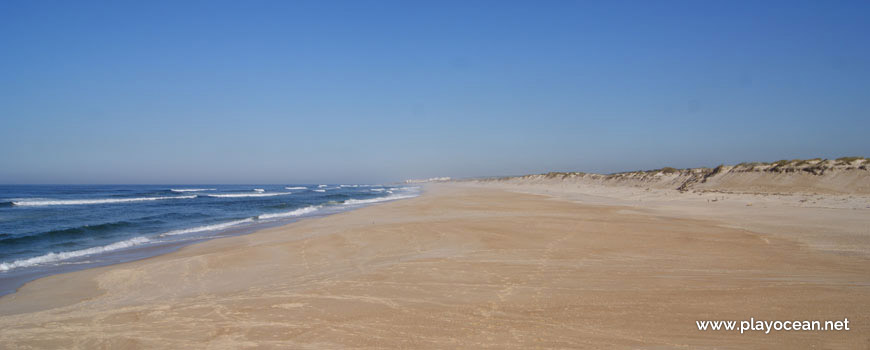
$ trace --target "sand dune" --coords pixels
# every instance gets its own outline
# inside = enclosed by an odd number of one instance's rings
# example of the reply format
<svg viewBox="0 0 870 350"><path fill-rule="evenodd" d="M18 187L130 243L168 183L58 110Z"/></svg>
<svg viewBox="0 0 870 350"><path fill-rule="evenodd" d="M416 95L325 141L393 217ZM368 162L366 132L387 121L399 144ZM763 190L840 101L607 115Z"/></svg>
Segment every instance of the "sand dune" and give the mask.
<svg viewBox="0 0 870 350"><path fill-rule="evenodd" d="M768 163L747 163L731 166L724 165L716 168L675 169L671 168L604 175L583 173L552 173L522 176L465 180L460 184L502 189L515 192L547 195L580 203L602 205L631 206L653 214L677 218L690 218L714 220L723 225L796 241L816 249L841 254L855 254L870 257L870 222L867 212L870 207L870 160L854 157L835 160L799 160Z"/></svg>
<svg viewBox="0 0 870 350"><path fill-rule="evenodd" d="M772 163L744 163L730 166L724 165L714 168L697 168L683 169L665 168L647 171L625 172L605 175L577 172L553 172L545 174L470 180L476 182L502 182L516 184L538 184L542 183L561 184L576 184L588 186L629 187L656 189L670 189L682 191L710 191L744 193L790 194L794 193L833 194L870 194L870 160L859 157L849 157L836 160L825 160L819 159L807 160L780 161Z"/></svg>

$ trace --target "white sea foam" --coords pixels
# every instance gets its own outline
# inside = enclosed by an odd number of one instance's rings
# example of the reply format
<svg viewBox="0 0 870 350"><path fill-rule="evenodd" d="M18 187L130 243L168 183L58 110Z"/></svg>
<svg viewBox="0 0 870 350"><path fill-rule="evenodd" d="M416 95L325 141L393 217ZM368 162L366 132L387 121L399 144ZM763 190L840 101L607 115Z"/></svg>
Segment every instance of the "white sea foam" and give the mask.
<svg viewBox="0 0 870 350"><path fill-rule="evenodd" d="M325 192L327 191L323 189L322 189L316 189L312 191L317 192L322 192L320 193Z"/></svg>
<svg viewBox="0 0 870 350"><path fill-rule="evenodd" d="M323 184L319 185L318 184L318 188L323 188L328 186L324 184Z"/></svg>
<svg viewBox="0 0 870 350"><path fill-rule="evenodd" d="M376 192L381 192L386 190L382 188L374 188L376 189L371 189L371 191Z"/></svg>
<svg viewBox="0 0 870 350"><path fill-rule="evenodd" d="M253 190L256 192L262 193L266 191L263 189L257 188Z"/></svg>
<svg viewBox="0 0 870 350"><path fill-rule="evenodd" d="M292 211L280 213L276 213L262 214L258 216L258 219L264 220L267 219L279 218L300 216L318 211L321 206L310 206L302 208L296 209Z"/></svg>
<svg viewBox="0 0 870 350"><path fill-rule="evenodd" d="M150 242L149 238L141 237L136 237L128 240L118 242L103 246L58 253L52 252L44 255L26 259L16 260L12 262L8 262L0 263L0 271L6 271L22 267L28 267L38 265L48 264L70 259L96 254L123 249Z"/></svg>
<svg viewBox="0 0 870 350"><path fill-rule="evenodd" d="M308 188L303 186L302 186L299 186L295 187L285 187L285 189L290 190L303 190Z"/></svg>
<svg viewBox="0 0 870 350"><path fill-rule="evenodd" d="M221 230L224 229L243 224L252 222L254 221L253 217L244 219L233 221L217 224L207 225L184 229L172 231L161 234L161 236L169 236L185 234L201 232Z"/></svg>
<svg viewBox="0 0 870 350"><path fill-rule="evenodd" d="M255 197L265 197L285 195L293 194L290 192L281 192L279 193L244 193L222 194L205 194L205 196L217 198L234 198Z"/></svg>
<svg viewBox="0 0 870 350"><path fill-rule="evenodd" d="M174 196L152 197L119 198L91 199L78 199L70 200L48 199L29 200L14 201L12 205L21 206L37 206L60 205L77 205L100 204L121 203L147 201L177 199L189 199L196 198L196 195L189 195L185 196Z"/></svg>
<svg viewBox="0 0 870 350"><path fill-rule="evenodd" d="M206 189L169 189L173 192L177 192L181 193L186 192L193 192L210 191L217 190L213 188L208 188Z"/></svg>
<svg viewBox="0 0 870 350"><path fill-rule="evenodd" d="M343 188L346 187L359 187L359 185L342 185L338 186Z"/></svg>
<svg viewBox="0 0 870 350"><path fill-rule="evenodd" d="M416 197L416 195L392 195L390 196L373 198L369 199L351 199L344 201L343 205L351 205L368 204L389 201L401 199L410 198Z"/></svg>

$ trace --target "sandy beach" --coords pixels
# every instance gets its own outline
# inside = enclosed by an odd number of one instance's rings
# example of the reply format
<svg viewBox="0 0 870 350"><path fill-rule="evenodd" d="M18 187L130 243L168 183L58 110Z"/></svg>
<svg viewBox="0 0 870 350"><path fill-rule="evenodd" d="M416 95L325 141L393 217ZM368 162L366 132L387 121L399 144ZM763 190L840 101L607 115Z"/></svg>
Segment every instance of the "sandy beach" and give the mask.
<svg viewBox="0 0 870 350"><path fill-rule="evenodd" d="M870 1L807 2L529 1L50 1L0 0L0 285L0 350L67 349L657 349L870 349L870 20Z"/></svg>
<svg viewBox="0 0 870 350"><path fill-rule="evenodd" d="M855 349L870 346L870 266L867 253L868 208L802 207L767 197L765 204L749 206L737 200L682 197L646 201L616 193L625 198L573 194L563 188L470 184L430 184L421 197L387 203L240 236L213 240L140 261L52 276L29 283L16 293L0 298L0 342L3 348L201 348L224 349L253 348L519 348L830 348ZM698 331L695 320L743 320L751 317L757 320L850 320L851 331L757 332ZM828 230L792 230L804 220ZM710 209L714 205L725 205L727 210Z"/></svg>

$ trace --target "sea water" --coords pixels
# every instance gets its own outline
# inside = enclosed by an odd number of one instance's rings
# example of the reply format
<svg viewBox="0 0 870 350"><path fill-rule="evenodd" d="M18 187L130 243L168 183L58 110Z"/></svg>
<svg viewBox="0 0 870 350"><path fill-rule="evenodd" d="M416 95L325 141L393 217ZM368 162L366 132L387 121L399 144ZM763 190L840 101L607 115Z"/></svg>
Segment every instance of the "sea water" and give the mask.
<svg viewBox="0 0 870 350"><path fill-rule="evenodd" d="M339 212L368 204L417 196L420 188L411 186L344 184L294 184L288 185L32 185L0 186L0 294L12 292L26 281L51 274L133 260L170 251L182 245L211 238L251 232L259 228L284 224L302 218Z"/></svg>

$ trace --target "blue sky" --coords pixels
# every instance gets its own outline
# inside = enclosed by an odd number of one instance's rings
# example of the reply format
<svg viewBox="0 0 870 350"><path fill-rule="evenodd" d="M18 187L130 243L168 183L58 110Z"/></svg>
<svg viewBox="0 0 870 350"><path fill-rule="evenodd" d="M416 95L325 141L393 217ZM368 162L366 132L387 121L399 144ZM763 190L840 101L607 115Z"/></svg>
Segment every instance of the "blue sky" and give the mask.
<svg viewBox="0 0 870 350"><path fill-rule="evenodd" d="M527 2L487 1L273 1L0 1L0 183L243 183L384 182L414 177L502 175L571 170L601 172L799 158L870 155L870 20L870 2L678 1Z"/></svg>

